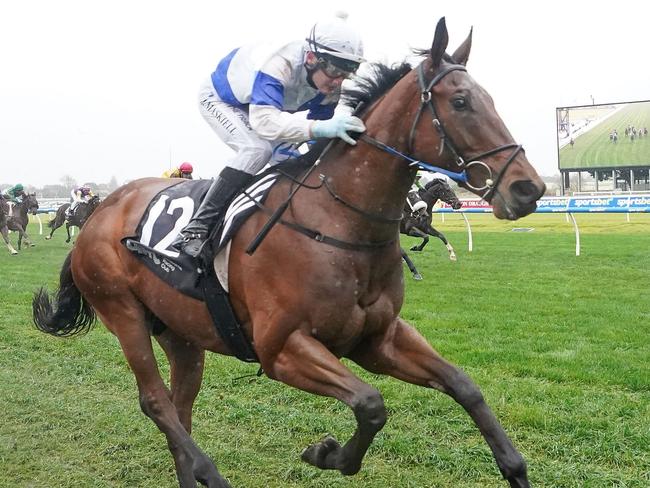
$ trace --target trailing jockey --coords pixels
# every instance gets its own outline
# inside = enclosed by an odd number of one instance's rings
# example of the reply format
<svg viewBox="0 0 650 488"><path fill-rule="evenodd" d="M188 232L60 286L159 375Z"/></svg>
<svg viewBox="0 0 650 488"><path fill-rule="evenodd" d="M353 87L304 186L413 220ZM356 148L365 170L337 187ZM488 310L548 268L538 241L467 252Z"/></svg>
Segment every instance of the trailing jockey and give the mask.
<svg viewBox="0 0 650 488"><path fill-rule="evenodd" d="M193 179L192 175L193 171L193 165L188 162L182 162L178 167L167 170L163 173L162 178L172 178Z"/></svg>
<svg viewBox="0 0 650 488"><path fill-rule="evenodd" d="M73 216L75 211L77 207L80 203L87 203L91 200L94 195L91 190L89 186L85 185L84 186L76 187L71 190L71 204L66 213L66 218L68 219Z"/></svg>

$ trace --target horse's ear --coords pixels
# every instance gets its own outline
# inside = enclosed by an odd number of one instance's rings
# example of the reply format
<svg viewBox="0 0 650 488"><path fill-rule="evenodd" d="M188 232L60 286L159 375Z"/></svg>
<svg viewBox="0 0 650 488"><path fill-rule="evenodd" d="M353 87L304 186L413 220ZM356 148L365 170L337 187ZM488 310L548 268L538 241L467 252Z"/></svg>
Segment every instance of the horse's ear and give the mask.
<svg viewBox="0 0 650 488"><path fill-rule="evenodd" d="M467 38L457 49L452 56L455 62L462 65L466 65L469 55L471 48L473 27L472 27L469 34Z"/></svg>
<svg viewBox="0 0 650 488"><path fill-rule="evenodd" d="M446 27L445 17L442 17L437 24L431 50L431 56L434 69L438 68L441 63L443 56L444 55L449 41L447 28Z"/></svg>

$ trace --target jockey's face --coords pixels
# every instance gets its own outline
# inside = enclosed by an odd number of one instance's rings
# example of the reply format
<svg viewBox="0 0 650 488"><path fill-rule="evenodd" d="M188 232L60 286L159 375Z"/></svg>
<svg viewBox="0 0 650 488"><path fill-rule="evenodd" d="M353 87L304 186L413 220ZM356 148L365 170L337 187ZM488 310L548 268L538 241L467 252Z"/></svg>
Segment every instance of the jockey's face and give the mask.
<svg viewBox="0 0 650 488"><path fill-rule="evenodd" d="M321 93L327 95L334 93L340 90L342 82L351 74L349 73L341 71L332 72L328 75L328 70L324 69L324 66L321 66L319 60L314 53L307 53L307 59L306 63L311 72L312 81L317 90Z"/></svg>

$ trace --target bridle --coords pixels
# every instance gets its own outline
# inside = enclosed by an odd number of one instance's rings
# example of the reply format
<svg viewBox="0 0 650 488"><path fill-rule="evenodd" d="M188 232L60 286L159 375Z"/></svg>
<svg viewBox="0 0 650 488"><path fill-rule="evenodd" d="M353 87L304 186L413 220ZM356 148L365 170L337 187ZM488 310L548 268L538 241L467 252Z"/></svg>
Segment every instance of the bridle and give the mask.
<svg viewBox="0 0 650 488"><path fill-rule="evenodd" d="M429 106L433 116L432 122L437 131L441 141L439 155L443 153L445 146L453 155L456 163L461 170L460 174L452 172L415 159L380 141L364 133L357 138L384 151L409 161L409 166L442 173L457 181L461 181L476 192L485 191L481 197L486 200L495 192L505 172L523 147L515 143L505 144L470 158L461 157L457 148L445 130L436 110L432 93L433 88L448 74L454 71L467 71L464 65L449 65L426 84L422 62L417 71L421 92L421 103L411 127L408 144L408 152L412 153L413 142L416 135L418 122L426 106ZM300 181L290 178L298 185L291 192L284 204L278 207L262 230L246 249L247 254L252 254L274 224L278 222L320 242L344 249L359 250L368 250L379 249L393 243L397 238L379 242L350 243L336 239L299 224L283 220L281 216L298 188L305 186L305 180L334 142L331 141L318 159L311 167ZM326 177L321 175L321 185L325 186L334 199L356 212L371 220L391 224L398 223L402 218L402 214L397 218L388 218L365 211L347 202L337 195L328 183ZM504 167L494 178L491 168L480 159L508 149L513 149ZM468 182L467 171L474 166L481 166L486 169L489 175L482 187L475 187ZM247 193L248 198L254 201L260 209L270 212Z"/></svg>
<svg viewBox="0 0 650 488"><path fill-rule="evenodd" d="M442 155L445 148L452 154L455 162L461 172L455 173L418 160L400 152L393 148L365 134L359 137L364 141L387 152L401 157L411 162L410 166L415 166L419 168L434 171L438 171L457 181L461 181L468 187L477 192L484 191L481 198L488 200L496 190L503 176L516 157L523 148L520 144L512 143L505 144L471 157L462 157L453 141L445 129L436 109L432 89L448 74L455 71L466 71L465 66L456 64L448 66L432 78L427 85L424 73L423 62L417 68L417 76L421 91L420 98L421 102L411 127L407 148L408 153L412 153L413 145L416 135L418 123L427 105L432 112L432 123L438 134L441 141L439 155ZM509 149L513 149L501 171L494 177L491 168L481 159ZM480 167L485 169L488 174L483 186L478 187L469 183L467 173L471 167Z"/></svg>

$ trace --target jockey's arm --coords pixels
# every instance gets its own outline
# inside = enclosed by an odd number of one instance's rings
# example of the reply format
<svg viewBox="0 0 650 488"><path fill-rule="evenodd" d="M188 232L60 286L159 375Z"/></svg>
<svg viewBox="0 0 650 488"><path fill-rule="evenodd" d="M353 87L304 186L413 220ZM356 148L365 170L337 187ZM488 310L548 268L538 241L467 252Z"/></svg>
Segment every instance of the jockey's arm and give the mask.
<svg viewBox="0 0 650 488"><path fill-rule="evenodd" d="M265 64L257 75L253 86L249 111L249 120L252 128L261 138L272 141L303 142L311 138L311 127L313 120L307 119L308 111L290 113L284 110L284 87L289 83L293 76L291 63L281 56L275 55Z"/></svg>

